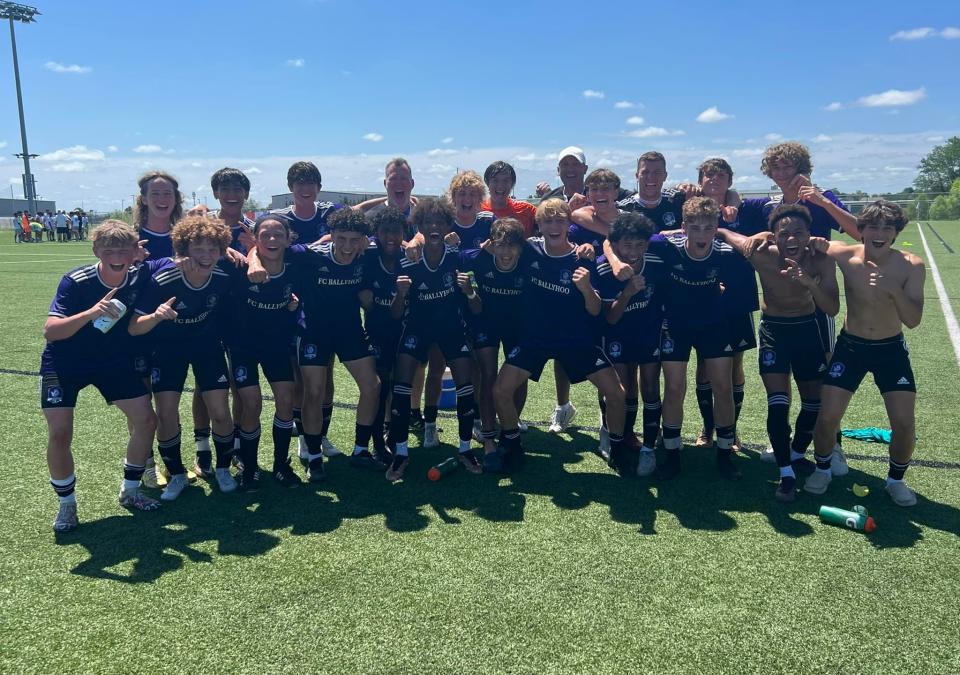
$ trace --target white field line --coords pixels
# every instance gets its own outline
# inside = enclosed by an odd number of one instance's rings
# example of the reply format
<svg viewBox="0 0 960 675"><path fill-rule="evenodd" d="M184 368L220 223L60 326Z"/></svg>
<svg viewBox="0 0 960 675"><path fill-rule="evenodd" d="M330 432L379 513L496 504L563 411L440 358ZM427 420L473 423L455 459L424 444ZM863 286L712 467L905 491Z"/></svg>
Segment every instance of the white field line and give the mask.
<svg viewBox="0 0 960 675"><path fill-rule="evenodd" d="M960 366L960 327L954 312L934 258L923 231L922 224L918 222L918 228L927 258L927 263L930 269L940 302L941 308L944 316L949 337L953 347L958 366Z"/></svg>
<svg viewBox="0 0 960 675"><path fill-rule="evenodd" d="M0 260L0 266L4 265L21 264L33 264L53 262L60 262L91 261L95 258L92 256L86 256L82 257L60 258L48 258L32 260Z"/></svg>

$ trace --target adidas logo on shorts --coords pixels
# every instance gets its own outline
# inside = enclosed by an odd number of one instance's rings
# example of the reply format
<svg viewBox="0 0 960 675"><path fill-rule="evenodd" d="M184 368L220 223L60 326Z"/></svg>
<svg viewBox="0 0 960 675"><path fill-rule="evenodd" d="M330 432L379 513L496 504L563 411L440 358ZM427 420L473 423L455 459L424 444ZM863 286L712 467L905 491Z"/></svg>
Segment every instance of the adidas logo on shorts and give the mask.
<svg viewBox="0 0 960 675"><path fill-rule="evenodd" d="M904 377L900 377L896 384L899 385L908 385L911 383Z"/></svg>
<svg viewBox="0 0 960 675"><path fill-rule="evenodd" d="M226 383L228 380L226 376L225 375L221 375L218 379L217 382L220 383Z"/></svg>
<svg viewBox="0 0 960 675"><path fill-rule="evenodd" d="M596 366L600 366L605 365L605 361L602 359L600 359L598 358L595 364Z"/></svg>

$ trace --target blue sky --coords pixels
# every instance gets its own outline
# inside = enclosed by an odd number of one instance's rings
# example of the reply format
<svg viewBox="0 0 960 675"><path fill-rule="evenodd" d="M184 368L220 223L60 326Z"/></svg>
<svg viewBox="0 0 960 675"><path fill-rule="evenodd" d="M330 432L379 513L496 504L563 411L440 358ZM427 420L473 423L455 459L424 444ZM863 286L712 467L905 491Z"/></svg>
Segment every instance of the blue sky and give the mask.
<svg viewBox="0 0 960 675"><path fill-rule="evenodd" d="M57 2L42 2L37 24L16 26L31 152L41 154L34 167L40 195L65 207L116 208L135 191L135 179L145 169L162 167L180 177L182 190L209 196L209 174L227 164L248 171L260 202L285 189L285 169L293 160L310 159L318 163L327 189L370 190L380 187L383 163L396 154L411 160L419 193L441 191L457 167L481 170L495 158L510 161L519 171L518 196L527 195L542 178L556 183L556 151L571 143L585 148L590 166L610 166L630 185L636 155L655 148L667 155L671 181L694 177L696 164L710 155L729 158L741 189L768 187L758 168L763 147L781 139L800 139L813 151L815 182L825 188L895 190L911 184L919 157L960 129L960 93L955 69L960 60L960 12L945 2L668 3L396 2L281 0L274 2ZM0 92L4 92L0 124L0 188L20 193L19 132L8 34L4 28L0 56Z"/></svg>

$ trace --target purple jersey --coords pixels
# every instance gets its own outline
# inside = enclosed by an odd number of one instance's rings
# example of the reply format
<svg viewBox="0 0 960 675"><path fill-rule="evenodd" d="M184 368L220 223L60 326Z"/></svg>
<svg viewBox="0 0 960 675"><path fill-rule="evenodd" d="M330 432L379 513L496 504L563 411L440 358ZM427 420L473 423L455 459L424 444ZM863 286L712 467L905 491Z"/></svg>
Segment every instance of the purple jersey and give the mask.
<svg viewBox="0 0 960 675"><path fill-rule="evenodd" d="M243 233L243 227L239 224L231 226L231 243L229 247L239 252L244 255L247 255L247 248L241 244L240 237ZM252 231L255 223L245 216L242 215L241 222Z"/></svg>
<svg viewBox="0 0 960 675"><path fill-rule="evenodd" d="M657 205L649 205L641 200L639 194L635 194L628 198L618 202L619 210L640 213L651 219L658 233L665 230L680 229L683 217L682 210L686 195L680 191L664 191Z"/></svg>
<svg viewBox="0 0 960 675"><path fill-rule="evenodd" d="M457 283L457 274L460 263L458 248L445 245L443 255L437 267L430 267L424 254L416 264L405 258L401 260L400 274L411 278L411 284L407 299L408 304L405 320L419 326L440 327L456 322L462 322L463 314L463 295L459 290Z"/></svg>
<svg viewBox="0 0 960 675"><path fill-rule="evenodd" d="M644 334L659 334L663 316L663 296L666 279L666 269L663 261L656 252L646 251L641 269L637 274L644 276L645 288L632 296L619 321L614 324L604 324L604 333L606 337L621 341L635 340ZM601 298L606 303L613 303L628 283L617 279L605 257L601 255L597 260L597 288Z"/></svg>
<svg viewBox="0 0 960 675"><path fill-rule="evenodd" d="M315 203L315 213L310 219L302 219L295 214L293 205L272 212L288 218L292 232L296 234L295 242L304 245L312 244L329 232L327 221L332 214L343 207L343 205L325 201Z"/></svg>
<svg viewBox="0 0 960 675"><path fill-rule="evenodd" d="M722 322L729 313L724 303L720 284L724 276L728 275L732 260L737 254L726 244L714 239L708 254L702 258L693 258L685 248L686 236L680 234L665 238L658 235L651 239L650 251L663 259L666 268L667 286L664 300L667 318L672 325L699 327Z"/></svg>
<svg viewBox="0 0 960 675"><path fill-rule="evenodd" d="M773 210L782 203L782 195L775 199L768 197L744 199L739 209L738 220L741 226L738 231L748 236L760 232L769 230L768 219ZM812 236L830 239L833 230L842 231L840 224L835 220L825 208L807 201L800 201L799 204L807 208L810 212L812 220L811 231ZM830 190L823 192L824 197L843 210L848 211L847 206Z"/></svg>
<svg viewBox="0 0 960 675"><path fill-rule="evenodd" d="M359 293L363 288L364 254L359 254L350 263L341 263L336 260L332 241L308 246L294 245L287 249L284 259L297 267L303 291L300 297L306 329L336 328L341 322L360 321Z"/></svg>
<svg viewBox="0 0 960 675"><path fill-rule="evenodd" d="M297 287L296 273L291 262L285 261L281 272L276 275L271 275L261 284L250 283L246 275L246 268L237 268L230 266L227 270L231 278L231 290L232 310L229 328L225 333L225 342L232 346L244 345L256 348L284 348L290 344L296 331L298 312L288 310L288 306Z"/></svg>
<svg viewBox="0 0 960 675"><path fill-rule="evenodd" d="M230 264L222 260L213 267L207 280L197 288L191 285L183 273L171 260L166 260L154 273L146 290L136 304L136 314L149 315L170 298L176 298L173 308L178 314L177 318L160 322L147 334L157 348L180 349L187 345L191 347L207 342L216 343L220 341L217 318L217 313L230 307L231 280L229 270Z"/></svg>
<svg viewBox="0 0 960 675"><path fill-rule="evenodd" d="M519 260L512 270L503 271L498 268L493 254L477 249L461 251L461 271L473 272L482 303L482 309L479 319L486 326L495 327L504 323L515 324L522 315L522 296L524 288L524 272Z"/></svg>
<svg viewBox="0 0 960 675"><path fill-rule="evenodd" d="M120 319L105 333L95 328L92 321L87 323L68 339L47 342L41 358L41 371L55 371L59 373L90 373L114 366L120 361L130 356L137 340L128 334L128 326L134 307L146 290L151 278L151 269L160 265L154 262L130 265L123 282L117 288L114 298L124 304L126 309ZM63 276L49 309L48 316L68 318L94 307L112 289L101 280L97 264L91 264L74 270Z"/></svg>
<svg viewBox="0 0 960 675"><path fill-rule="evenodd" d="M362 285L364 289L370 290L373 296L373 305L364 312L365 322L368 332L397 323L399 323L389 315L393 299L396 294L396 281L400 268L400 262L401 258L399 254L393 261L392 271L385 266L381 257L379 249L375 246L371 246L364 254L363 281Z"/></svg>
<svg viewBox="0 0 960 675"><path fill-rule="evenodd" d="M495 219L494 215L488 211L480 211L477 215L474 223L468 227L460 226L455 220L453 230L460 238L460 243L458 247L462 250L473 249L478 249L490 237L490 229Z"/></svg>
<svg viewBox="0 0 960 675"><path fill-rule="evenodd" d="M583 295L573 282L572 277L575 270L582 267L590 271L591 283L596 283L596 267L593 261L578 259L572 250L560 256L554 256L546 252L544 238L530 238L523 250L519 264L524 271L523 316L522 343L528 346L545 349L562 348L588 348L596 345L598 320L587 311Z"/></svg>
<svg viewBox="0 0 960 675"><path fill-rule="evenodd" d="M141 240L146 240L144 247L148 252L147 260L157 260L174 257L174 253L171 236L171 229L164 233L158 233L141 226L138 230Z"/></svg>

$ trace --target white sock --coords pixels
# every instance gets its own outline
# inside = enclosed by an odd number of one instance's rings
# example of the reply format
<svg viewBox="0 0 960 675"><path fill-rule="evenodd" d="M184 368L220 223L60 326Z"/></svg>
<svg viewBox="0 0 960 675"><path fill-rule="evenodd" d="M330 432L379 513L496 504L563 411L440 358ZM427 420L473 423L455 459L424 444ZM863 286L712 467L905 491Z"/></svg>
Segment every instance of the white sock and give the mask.
<svg viewBox="0 0 960 675"><path fill-rule="evenodd" d="M134 492L139 489L140 484L140 480L131 480L123 479L122 484L122 488L123 492L128 493Z"/></svg>
<svg viewBox="0 0 960 675"><path fill-rule="evenodd" d="M408 447L408 442L397 442L396 447L396 455L403 456L409 456Z"/></svg>
<svg viewBox="0 0 960 675"><path fill-rule="evenodd" d="M891 477L887 476L885 480L886 480L886 485L889 485L897 483L903 483L906 481L903 479L892 479Z"/></svg>
<svg viewBox="0 0 960 675"><path fill-rule="evenodd" d="M806 454L797 452L791 449L790 454L790 458L791 462L799 460L804 458Z"/></svg>
<svg viewBox="0 0 960 675"><path fill-rule="evenodd" d="M209 437L202 437L196 441L197 453L203 452L210 453L212 452Z"/></svg>
<svg viewBox="0 0 960 675"><path fill-rule="evenodd" d="M61 504L65 504L76 503L76 497L75 492L67 496L57 496Z"/></svg>
<svg viewBox="0 0 960 675"><path fill-rule="evenodd" d="M367 448L357 445L355 445L353 452L354 456L358 455L367 450Z"/></svg>
<svg viewBox="0 0 960 675"><path fill-rule="evenodd" d="M787 477L796 478L795 473L792 467L788 465L788 466L779 468L780 478Z"/></svg>
<svg viewBox="0 0 960 675"><path fill-rule="evenodd" d="M304 459L308 458L309 453L308 450L306 440L303 435L298 437L298 456Z"/></svg>
<svg viewBox="0 0 960 675"><path fill-rule="evenodd" d="M459 453L465 453L471 451L471 440L462 440L462 438L459 442Z"/></svg>

